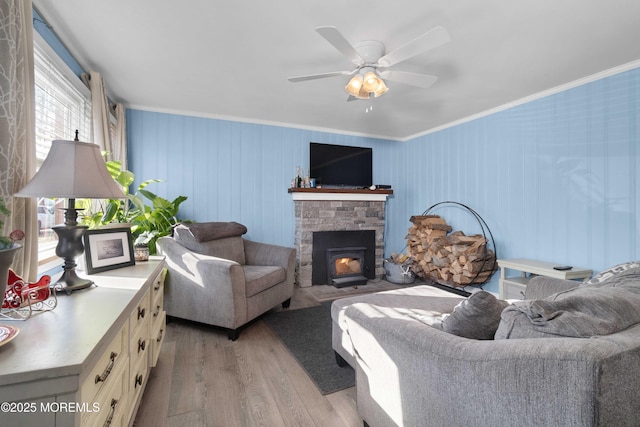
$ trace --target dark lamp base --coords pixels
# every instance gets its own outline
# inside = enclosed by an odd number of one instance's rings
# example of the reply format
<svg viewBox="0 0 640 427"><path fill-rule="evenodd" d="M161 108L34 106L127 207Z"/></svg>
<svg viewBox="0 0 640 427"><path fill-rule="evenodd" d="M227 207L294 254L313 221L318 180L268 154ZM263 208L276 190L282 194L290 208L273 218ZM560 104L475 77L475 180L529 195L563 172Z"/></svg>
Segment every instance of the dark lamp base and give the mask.
<svg viewBox="0 0 640 427"><path fill-rule="evenodd" d="M87 288L92 286L94 282L88 279L81 278L77 276L75 270L65 270L63 274L60 278L54 285L55 289L62 290L68 295L72 294L71 292Z"/></svg>
<svg viewBox="0 0 640 427"><path fill-rule="evenodd" d="M84 253L83 236L88 227L81 225L71 225L65 224L52 227L53 231L58 235L58 244L56 247L56 255L64 260L63 269L63 274L54 286L58 289L63 290L69 295L74 291L84 289L89 287L94 283L90 280L81 278L77 276L75 269L77 265L75 259Z"/></svg>

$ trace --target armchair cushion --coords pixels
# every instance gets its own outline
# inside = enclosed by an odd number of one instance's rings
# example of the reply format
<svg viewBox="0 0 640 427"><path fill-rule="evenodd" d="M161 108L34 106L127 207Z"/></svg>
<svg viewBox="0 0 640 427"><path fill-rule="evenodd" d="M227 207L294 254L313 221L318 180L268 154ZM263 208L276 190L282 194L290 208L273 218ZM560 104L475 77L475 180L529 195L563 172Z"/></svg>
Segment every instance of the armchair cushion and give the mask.
<svg viewBox="0 0 640 427"><path fill-rule="evenodd" d="M245 265L243 268L245 276L245 282L246 296L251 297L281 282L285 281L286 275L284 268L276 266L263 266Z"/></svg>

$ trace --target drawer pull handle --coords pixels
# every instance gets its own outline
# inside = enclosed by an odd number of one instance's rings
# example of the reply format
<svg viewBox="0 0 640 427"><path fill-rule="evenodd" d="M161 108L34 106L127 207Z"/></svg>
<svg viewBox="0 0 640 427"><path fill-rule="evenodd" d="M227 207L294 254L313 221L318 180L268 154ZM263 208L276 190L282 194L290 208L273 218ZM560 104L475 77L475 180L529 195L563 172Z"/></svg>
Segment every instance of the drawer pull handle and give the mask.
<svg viewBox="0 0 640 427"><path fill-rule="evenodd" d="M154 291L158 291L160 288L162 283L159 280L154 287Z"/></svg>
<svg viewBox="0 0 640 427"><path fill-rule="evenodd" d="M143 308L139 306L138 309L137 319L139 320L145 316L145 308Z"/></svg>
<svg viewBox="0 0 640 427"><path fill-rule="evenodd" d="M110 406L111 408L108 416L106 420L105 421L104 426L107 427L111 425L113 418L115 414L115 410L118 403L118 400L112 398Z"/></svg>
<svg viewBox="0 0 640 427"><path fill-rule="evenodd" d="M146 340L139 339L138 342L138 353L145 350L146 342Z"/></svg>
<svg viewBox="0 0 640 427"><path fill-rule="evenodd" d="M159 332L157 339L157 342L160 343L162 339L164 330L162 329L160 329Z"/></svg>
<svg viewBox="0 0 640 427"><path fill-rule="evenodd" d="M161 306L159 305L156 306L156 310L153 314L154 319L155 318L158 317L158 316L160 312Z"/></svg>
<svg viewBox="0 0 640 427"><path fill-rule="evenodd" d="M143 375L141 374L137 374L135 378L134 388L138 388L137 387L139 384L141 387L143 380Z"/></svg>
<svg viewBox="0 0 640 427"><path fill-rule="evenodd" d="M116 352L112 352L111 351L109 364L107 366L102 375L96 375L95 380L95 384L106 381L107 378L110 374L113 367L115 363L115 360L118 355Z"/></svg>

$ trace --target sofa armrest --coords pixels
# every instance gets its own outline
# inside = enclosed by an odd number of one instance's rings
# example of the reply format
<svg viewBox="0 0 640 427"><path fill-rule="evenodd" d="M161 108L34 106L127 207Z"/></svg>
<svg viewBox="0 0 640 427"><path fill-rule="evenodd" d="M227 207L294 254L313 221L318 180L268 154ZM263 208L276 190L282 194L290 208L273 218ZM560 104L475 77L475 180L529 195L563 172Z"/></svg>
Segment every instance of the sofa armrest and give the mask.
<svg viewBox="0 0 640 427"><path fill-rule="evenodd" d="M244 272L241 265L234 261L200 254L189 250L170 237L164 237L157 240L158 247L165 258L168 272L165 287L165 307L168 315L176 317L234 329L246 322L246 293Z"/></svg>
<svg viewBox="0 0 640 427"><path fill-rule="evenodd" d="M296 250L293 248L264 243L243 239L245 250L245 259L247 265L279 266L285 269L287 282L293 284L295 275Z"/></svg>
<svg viewBox="0 0 640 427"><path fill-rule="evenodd" d="M587 339L573 338L549 338L479 341L455 336L429 326L408 316L401 317L378 306L366 304L354 304L346 308L347 329L356 354L357 405L360 415L370 425L422 425L427 416L431 425L504 425L509 421L518 420L518 425L593 425L613 417L629 420L640 407L640 402L629 409L624 396L616 391L618 380L625 384L625 395L638 395L640 388L637 381L623 380L630 370L640 369L640 352L632 337L640 332L640 326L611 336Z"/></svg>
<svg viewBox="0 0 640 427"><path fill-rule="evenodd" d="M538 276L531 279L527 285L525 292L525 299L543 299L553 294L574 288L580 285L581 282L571 280L559 279L542 276Z"/></svg>

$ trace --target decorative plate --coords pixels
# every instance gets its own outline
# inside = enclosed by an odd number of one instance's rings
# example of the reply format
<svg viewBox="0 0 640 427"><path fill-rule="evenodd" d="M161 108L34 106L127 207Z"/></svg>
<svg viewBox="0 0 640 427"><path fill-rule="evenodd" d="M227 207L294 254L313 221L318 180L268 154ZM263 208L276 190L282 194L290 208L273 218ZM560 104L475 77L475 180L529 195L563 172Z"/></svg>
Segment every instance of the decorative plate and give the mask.
<svg viewBox="0 0 640 427"><path fill-rule="evenodd" d="M6 325L0 325L0 346L1 346L9 342L18 335L19 331L19 329L15 327Z"/></svg>

